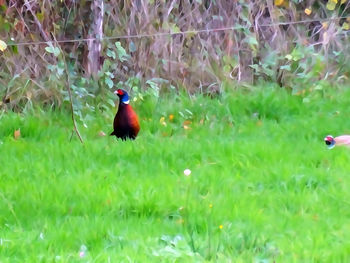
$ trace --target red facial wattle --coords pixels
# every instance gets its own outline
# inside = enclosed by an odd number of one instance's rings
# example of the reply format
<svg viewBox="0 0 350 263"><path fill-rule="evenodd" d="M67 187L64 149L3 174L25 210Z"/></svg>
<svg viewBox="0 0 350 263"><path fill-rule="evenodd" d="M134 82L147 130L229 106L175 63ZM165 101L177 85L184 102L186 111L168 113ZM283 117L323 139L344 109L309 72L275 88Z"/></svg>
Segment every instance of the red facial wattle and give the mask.
<svg viewBox="0 0 350 263"><path fill-rule="evenodd" d="M326 144L329 149L333 148L335 145L335 141L333 137L328 135L329 136L326 136L324 140Z"/></svg>

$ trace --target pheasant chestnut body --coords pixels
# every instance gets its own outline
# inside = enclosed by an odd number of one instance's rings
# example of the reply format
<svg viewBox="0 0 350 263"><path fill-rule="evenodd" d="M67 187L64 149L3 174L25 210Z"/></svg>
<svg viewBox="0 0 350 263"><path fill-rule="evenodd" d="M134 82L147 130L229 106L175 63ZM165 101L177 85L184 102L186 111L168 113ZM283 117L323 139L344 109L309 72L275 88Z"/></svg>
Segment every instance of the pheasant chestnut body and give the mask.
<svg viewBox="0 0 350 263"><path fill-rule="evenodd" d="M119 98L119 105L117 113L114 119L113 127L114 131L110 134L116 136L117 138L121 138L122 140L131 139L135 139L140 129L139 121L137 115L129 104L129 95L125 90L119 89L115 93Z"/></svg>
<svg viewBox="0 0 350 263"><path fill-rule="evenodd" d="M338 136L334 138L330 135L327 135L324 140L329 149L330 149L336 146L341 146L341 145L345 146L350 147L350 135L344 135Z"/></svg>

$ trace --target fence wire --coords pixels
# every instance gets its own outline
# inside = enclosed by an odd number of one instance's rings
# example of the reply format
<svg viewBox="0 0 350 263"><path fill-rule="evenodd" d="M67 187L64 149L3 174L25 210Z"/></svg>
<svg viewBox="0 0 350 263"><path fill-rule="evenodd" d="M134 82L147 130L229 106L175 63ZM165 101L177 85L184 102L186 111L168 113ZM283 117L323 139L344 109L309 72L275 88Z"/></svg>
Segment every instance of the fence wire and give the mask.
<svg viewBox="0 0 350 263"><path fill-rule="evenodd" d="M16 46L37 45L57 43L73 43L82 42L111 40L124 39L144 38L163 37L168 37L176 35L198 34L205 33L214 33L226 31L231 31L245 29L250 29L256 27L275 27L277 26L288 25L305 24L314 22L318 22L322 23L326 22L335 21L343 19L350 19L350 16L340 16L342 17L337 17L321 19L312 19L296 21L286 22L279 22L259 25L243 26L235 26L206 29L191 30L176 32L166 32L148 33L144 33L131 35L127 35L107 36L99 38L84 38L72 39L49 41L40 41L11 43L7 43L7 46Z"/></svg>

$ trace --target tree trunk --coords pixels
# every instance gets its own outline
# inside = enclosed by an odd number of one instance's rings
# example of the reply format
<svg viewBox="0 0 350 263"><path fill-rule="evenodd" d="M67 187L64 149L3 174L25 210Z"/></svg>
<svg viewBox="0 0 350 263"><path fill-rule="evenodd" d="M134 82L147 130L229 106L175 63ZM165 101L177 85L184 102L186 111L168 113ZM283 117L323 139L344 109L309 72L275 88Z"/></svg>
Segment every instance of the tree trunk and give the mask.
<svg viewBox="0 0 350 263"><path fill-rule="evenodd" d="M88 40L88 53L87 57L88 59L86 72L88 76L96 76L100 68L100 62L101 44L101 40L103 36L103 27L104 5L104 0L93 0L91 4L91 8L92 14L91 24L88 38L98 38L95 40Z"/></svg>

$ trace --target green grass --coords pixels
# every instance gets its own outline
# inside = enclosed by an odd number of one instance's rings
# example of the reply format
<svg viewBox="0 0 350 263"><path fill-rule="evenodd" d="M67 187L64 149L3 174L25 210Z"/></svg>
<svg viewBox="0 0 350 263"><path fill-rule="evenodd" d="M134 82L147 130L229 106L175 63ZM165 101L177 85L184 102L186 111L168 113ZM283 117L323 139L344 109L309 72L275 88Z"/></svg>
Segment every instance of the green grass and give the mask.
<svg viewBox="0 0 350 263"><path fill-rule="evenodd" d="M38 110L25 114L3 114L0 119L0 262L275 262L349 262L350 258L350 172L350 151L339 147L329 151L322 142L326 134L338 135L350 132L350 92L331 90L312 95L307 103L299 96L293 96L282 90L262 87L253 92L228 92L215 99L198 95L190 98L184 95L163 98L156 103L149 98L134 103L141 120L141 132L135 141L120 142L108 136L98 137L99 131L110 132L114 112L99 113L86 123L89 128L79 127L86 143L83 147L75 136L70 143L71 125L69 114L60 112L44 113ZM14 129L21 128L21 139L13 139ZM191 119L190 129L182 129L184 119ZM85 256L80 258L79 253L82 247L86 248ZM183 172L187 168L193 172L187 178ZM167 126L163 126L159 121L163 115ZM170 114L175 115L172 123L167 119Z"/></svg>

